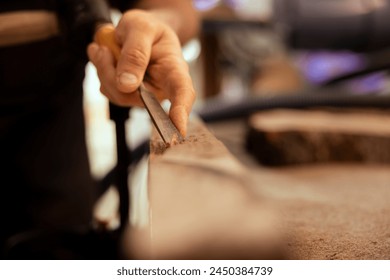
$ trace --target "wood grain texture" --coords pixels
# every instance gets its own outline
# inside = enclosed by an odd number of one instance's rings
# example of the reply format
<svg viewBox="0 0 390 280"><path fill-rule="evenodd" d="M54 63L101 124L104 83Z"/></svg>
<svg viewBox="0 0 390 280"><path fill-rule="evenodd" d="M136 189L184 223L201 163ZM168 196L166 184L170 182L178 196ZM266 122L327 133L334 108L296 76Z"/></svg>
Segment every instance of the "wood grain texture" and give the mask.
<svg viewBox="0 0 390 280"><path fill-rule="evenodd" d="M301 164L319 162L355 162L378 163L390 163L390 114L382 111L359 111L341 110L337 111L315 110L274 110L255 114L249 119L249 131L247 137L247 148L262 164L270 165Z"/></svg>
<svg viewBox="0 0 390 280"><path fill-rule="evenodd" d="M283 245L283 235L277 225L277 215L263 199L253 195L248 178L247 170L230 154L223 144L219 141L198 121L192 121L189 127L189 135L184 143L171 147L164 151L164 144L157 138L152 139L148 183L150 215L149 224L145 227L131 230L125 243L132 253L132 257L138 259L276 259L284 258Z"/></svg>

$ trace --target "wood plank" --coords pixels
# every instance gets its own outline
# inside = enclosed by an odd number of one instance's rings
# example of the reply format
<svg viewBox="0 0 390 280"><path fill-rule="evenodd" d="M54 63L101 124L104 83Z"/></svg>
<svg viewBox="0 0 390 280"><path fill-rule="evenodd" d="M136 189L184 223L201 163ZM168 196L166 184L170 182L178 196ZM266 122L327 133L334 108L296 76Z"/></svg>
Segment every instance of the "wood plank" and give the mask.
<svg viewBox="0 0 390 280"><path fill-rule="evenodd" d="M390 163L390 116L387 111L372 110L368 111L350 110L275 110L254 114L249 121L249 131L247 137L247 148L262 164L271 165L300 164L318 162L355 162L378 163Z"/></svg>
<svg viewBox="0 0 390 280"><path fill-rule="evenodd" d="M252 182L249 178L247 171L228 151L223 144L210 133L200 121L194 119L189 126L189 134L185 142L165 150L162 141L156 138L152 139L151 145L152 149L149 164L148 190L149 194L149 223L143 227L130 229L124 244L132 258L143 259L280 259L285 257L283 249L284 239L278 223L277 215L267 203L258 196L253 195Z"/></svg>

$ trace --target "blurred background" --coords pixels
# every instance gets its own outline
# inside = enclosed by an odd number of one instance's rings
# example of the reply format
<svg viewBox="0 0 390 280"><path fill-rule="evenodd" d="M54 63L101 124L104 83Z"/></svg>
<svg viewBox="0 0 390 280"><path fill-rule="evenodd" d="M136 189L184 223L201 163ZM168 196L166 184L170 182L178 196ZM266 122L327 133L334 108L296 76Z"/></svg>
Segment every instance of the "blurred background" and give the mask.
<svg viewBox="0 0 390 280"><path fill-rule="evenodd" d="M278 98L275 102L283 102L283 96L318 95L324 92L329 96L330 92L361 96L383 96L389 94L389 84L388 67L390 62L388 27L386 16L390 9L387 1L326 1L294 0L290 1L274 0L193 0L194 5L198 9L202 19L202 27L199 37L183 47L183 54L189 64L198 96L194 111L206 120L214 131L238 157L247 156L243 152L245 128L234 123L262 108L248 107L248 102L253 104L264 103L262 98ZM88 65L85 83L85 92L88 133L92 170L97 177L101 176L115 165L115 133L113 125L108 118L107 100L99 92L99 83L93 66ZM136 109L131 112L133 121L129 121L129 146L133 148L147 138L150 132L149 118L143 110ZM229 134L219 127L229 126L234 133ZM118 11L113 11L114 22L119 17ZM223 110L225 106L230 114ZM224 120L230 120L224 126ZM371 103L380 102L373 99Z"/></svg>
<svg viewBox="0 0 390 280"><path fill-rule="evenodd" d="M282 213L282 230L287 233L290 241L286 246L297 254L298 259L387 259L390 246L389 230L390 162L389 74L390 60L390 1L348 0L193 0L202 20L202 28L198 37L183 47L183 54L189 65L197 94L193 115L202 118L207 126L248 169L253 183L253 194L267 200ZM88 144L92 171L96 178L102 179L116 165L115 128L108 116L108 102L99 91L99 83L93 65L88 65L85 83L85 106ZM147 161L143 161L131 175L132 185L131 220L133 224L147 223ZM151 125L147 113L141 109L132 109L130 120L126 124L129 131L127 136L128 146L133 149L150 138ZM111 220L119 197L112 188L96 213L104 220ZM119 16L117 12L113 11L114 22Z"/></svg>

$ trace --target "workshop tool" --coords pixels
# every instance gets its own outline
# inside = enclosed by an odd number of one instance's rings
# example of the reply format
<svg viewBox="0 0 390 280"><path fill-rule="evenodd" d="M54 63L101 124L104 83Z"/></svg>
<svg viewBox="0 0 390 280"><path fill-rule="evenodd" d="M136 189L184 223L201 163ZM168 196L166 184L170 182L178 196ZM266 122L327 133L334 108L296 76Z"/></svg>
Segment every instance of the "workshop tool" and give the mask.
<svg viewBox="0 0 390 280"><path fill-rule="evenodd" d="M154 95L154 94L147 90L142 82L138 90L142 101L144 105L147 110L152 121L159 134L163 140L167 147L184 141L184 139L169 117L161 106L159 102ZM99 27L98 26L95 36L95 40L98 44L103 45L109 48L112 52L116 60L118 60L120 56L120 50L119 46L116 41L115 34L115 29L109 25L105 24Z"/></svg>

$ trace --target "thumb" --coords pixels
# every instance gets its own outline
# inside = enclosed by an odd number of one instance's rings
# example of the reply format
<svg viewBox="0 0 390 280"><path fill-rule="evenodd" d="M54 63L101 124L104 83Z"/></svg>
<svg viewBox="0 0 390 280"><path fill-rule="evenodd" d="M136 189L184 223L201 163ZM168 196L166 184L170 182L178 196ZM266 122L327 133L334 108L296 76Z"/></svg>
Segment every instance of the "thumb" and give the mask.
<svg viewBox="0 0 390 280"><path fill-rule="evenodd" d="M137 34L140 30L134 30L128 35L123 44L122 49L120 56L118 60L117 69L117 86L119 91L126 92L133 92L137 90L144 78L146 70L148 66L150 60L151 52L152 45L153 43L149 36L145 36L145 34Z"/></svg>

